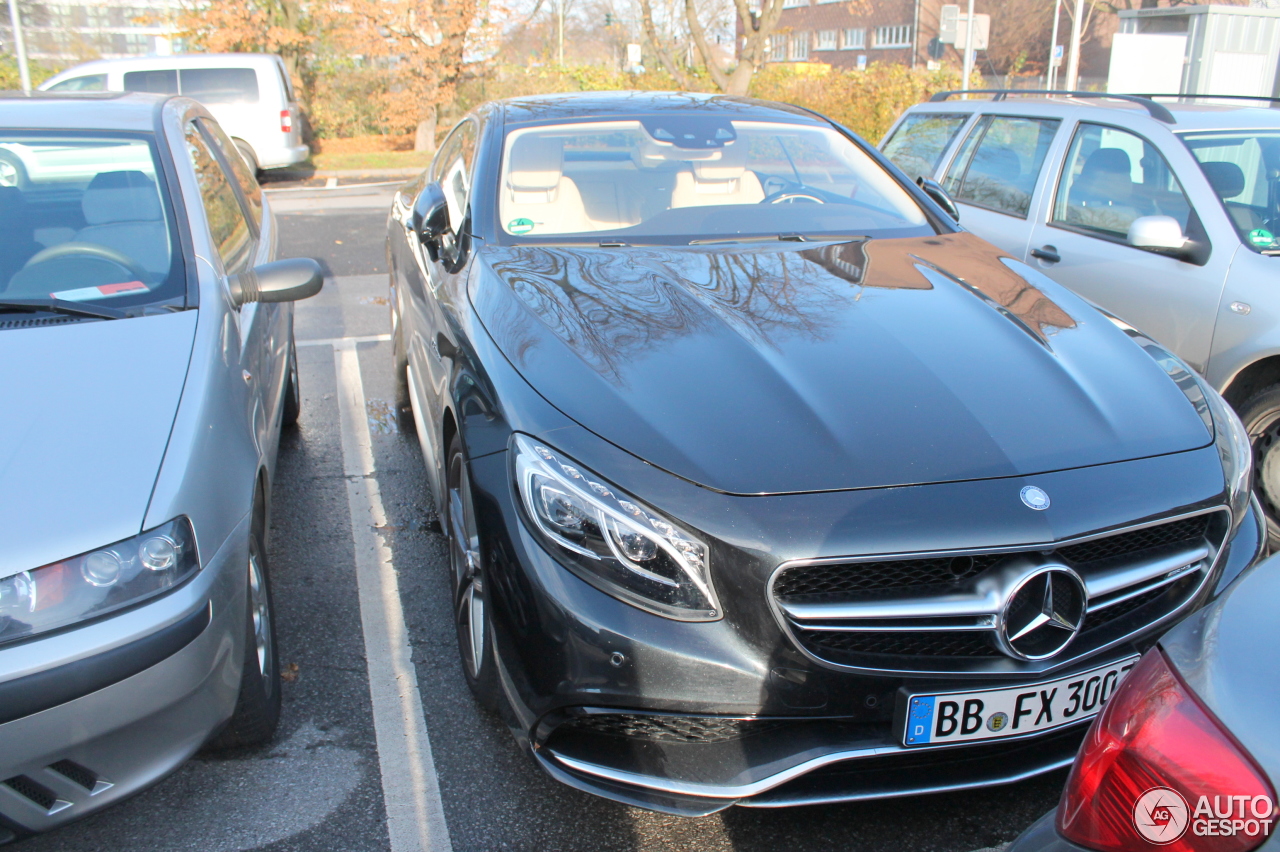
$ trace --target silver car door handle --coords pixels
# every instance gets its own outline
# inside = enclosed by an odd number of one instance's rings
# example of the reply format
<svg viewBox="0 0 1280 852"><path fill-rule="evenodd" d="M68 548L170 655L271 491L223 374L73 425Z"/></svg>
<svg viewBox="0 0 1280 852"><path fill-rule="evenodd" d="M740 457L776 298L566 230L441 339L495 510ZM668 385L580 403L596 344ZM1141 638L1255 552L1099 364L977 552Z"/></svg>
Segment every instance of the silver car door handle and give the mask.
<svg viewBox="0 0 1280 852"><path fill-rule="evenodd" d="M1030 253L1035 258L1051 263L1059 263L1062 259L1055 246L1050 245L1046 245L1040 248L1033 248Z"/></svg>

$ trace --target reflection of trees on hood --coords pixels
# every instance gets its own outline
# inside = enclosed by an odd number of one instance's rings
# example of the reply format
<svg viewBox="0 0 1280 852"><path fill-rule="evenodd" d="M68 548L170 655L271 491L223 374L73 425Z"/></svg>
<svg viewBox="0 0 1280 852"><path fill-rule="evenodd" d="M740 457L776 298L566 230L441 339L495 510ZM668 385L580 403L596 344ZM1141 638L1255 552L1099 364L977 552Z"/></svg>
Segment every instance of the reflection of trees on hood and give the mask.
<svg viewBox="0 0 1280 852"><path fill-rule="evenodd" d="M580 249L523 247L487 249L490 265L534 314L598 372L618 381L620 365L665 339L694 332L710 333L718 320L746 339L776 347L784 336L822 337L839 318L838 304L854 300L858 290L796 251L752 250L735 246L730 252L722 249ZM521 354L534 344L537 336L518 332L520 320L504 311L502 319Z"/></svg>

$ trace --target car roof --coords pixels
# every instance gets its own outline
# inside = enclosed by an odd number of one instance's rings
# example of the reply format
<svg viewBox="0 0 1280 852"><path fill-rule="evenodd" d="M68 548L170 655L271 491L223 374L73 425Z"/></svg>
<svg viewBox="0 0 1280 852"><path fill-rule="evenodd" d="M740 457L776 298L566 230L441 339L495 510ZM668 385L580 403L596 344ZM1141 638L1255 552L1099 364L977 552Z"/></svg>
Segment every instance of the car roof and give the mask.
<svg viewBox="0 0 1280 852"><path fill-rule="evenodd" d="M279 57L274 54L262 53L192 53L160 56L156 55L94 60L71 67L57 74L50 80L55 81L96 73L104 73L118 68L161 69L192 66L197 67L238 67L280 62Z"/></svg>
<svg viewBox="0 0 1280 852"><path fill-rule="evenodd" d="M1131 116L1147 121L1156 121L1145 106L1137 102L1088 97L1019 96L1012 92L1010 96L998 101L983 97L971 100L952 100L920 103L911 107L909 112L976 112L1060 117L1068 114L1113 122ZM1154 102L1172 114L1175 124L1158 121L1173 132L1254 128L1280 128L1280 109L1257 107L1245 102L1239 105L1233 104L1194 102L1190 103L1161 99Z"/></svg>
<svg viewBox="0 0 1280 852"><path fill-rule="evenodd" d="M8 129L63 129L155 131L157 113L163 104L176 96L141 93L91 92L68 93L36 91L28 94L20 92L1 92L0 127Z"/></svg>
<svg viewBox="0 0 1280 852"><path fill-rule="evenodd" d="M794 122L799 119L822 124L822 119L813 113L796 106L746 98L687 92L625 91L562 93L511 98L496 103L504 110L505 121L512 123L535 122L591 117L643 115L661 112L683 110L699 114L718 113L745 119L779 119Z"/></svg>

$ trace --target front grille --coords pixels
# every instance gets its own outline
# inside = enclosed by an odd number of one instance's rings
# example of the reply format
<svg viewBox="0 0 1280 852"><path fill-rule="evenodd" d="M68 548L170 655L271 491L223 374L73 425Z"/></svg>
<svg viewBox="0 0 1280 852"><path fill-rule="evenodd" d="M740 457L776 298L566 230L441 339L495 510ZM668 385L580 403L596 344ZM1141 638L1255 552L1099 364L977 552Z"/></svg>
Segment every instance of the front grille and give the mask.
<svg viewBox="0 0 1280 852"><path fill-rule="evenodd" d="M801 638L812 650L816 649L826 653L864 655L862 654L932 657L992 657L1001 656L989 640L987 633L975 631L934 632L876 631L815 631L811 638L807 636Z"/></svg>
<svg viewBox="0 0 1280 852"><path fill-rule="evenodd" d="M719 743L737 739L777 727L780 723L764 720L687 716L653 716L634 714L597 714L577 718L560 727L564 733L579 732L666 742L689 743Z"/></svg>
<svg viewBox="0 0 1280 852"><path fill-rule="evenodd" d="M770 585L775 605L797 643L815 657L839 665L889 670L947 673L993 671L1010 661L996 640L1003 597L1010 592L1010 584L1042 565L1069 566L1085 583L1091 598L1083 602L1078 586L1065 574L1054 575L1054 598L1059 602L1074 598L1075 613L1088 609L1078 634L1051 662L1058 665L1139 633L1185 606L1203 585L1227 530L1226 512L1219 510L1076 542L1021 550L951 556L945 554L787 565L778 572ZM1052 652L1052 647L1036 651L1033 643L1016 649L1029 656ZM1010 611L1010 623L1027 621ZM991 610L994 590L997 609Z"/></svg>
<svg viewBox="0 0 1280 852"><path fill-rule="evenodd" d="M836 597L858 592L897 591L956 585L981 573L1004 558L1001 554L985 554L976 556L964 556L789 567L780 573L774 584L774 595L786 598L811 598Z"/></svg>

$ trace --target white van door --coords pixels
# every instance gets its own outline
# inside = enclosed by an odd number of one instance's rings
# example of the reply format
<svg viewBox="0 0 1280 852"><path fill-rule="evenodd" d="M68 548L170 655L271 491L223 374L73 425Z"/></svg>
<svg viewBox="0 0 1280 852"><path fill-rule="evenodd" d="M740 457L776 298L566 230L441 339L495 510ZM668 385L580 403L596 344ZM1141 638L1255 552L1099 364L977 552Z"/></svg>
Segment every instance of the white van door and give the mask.
<svg viewBox="0 0 1280 852"><path fill-rule="evenodd" d="M1151 336L1202 373L1207 365L1218 309L1232 253L1231 246L1221 239L1214 240L1208 258L1179 258L1128 245L1128 227L1141 216L1173 216L1187 236L1209 244L1210 239L1167 159L1149 141L1127 130L1083 121L1076 128L1059 170L1055 196L1046 217L1035 225L1026 261Z"/></svg>

